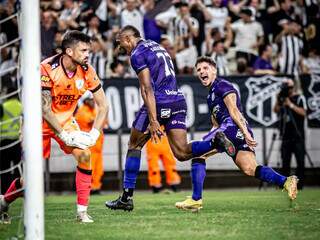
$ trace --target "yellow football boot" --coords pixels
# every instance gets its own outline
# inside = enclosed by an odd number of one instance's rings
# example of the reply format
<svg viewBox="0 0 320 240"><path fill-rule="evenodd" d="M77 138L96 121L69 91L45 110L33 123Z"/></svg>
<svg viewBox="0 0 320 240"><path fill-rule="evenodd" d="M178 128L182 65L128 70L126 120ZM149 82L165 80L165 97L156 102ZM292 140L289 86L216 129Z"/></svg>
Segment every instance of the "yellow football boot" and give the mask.
<svg viewBox="0 0 320 240"><path fill-rule="evenodd" d="M292 200L296 199L298 191L297 187L298 179L295 175L287 177L287 179L284 184L284 191L285 189L288 193L288 197L289 195L290 200Z"/></svg>
<svg viewBox="0 0 320 240"><path fill-rule="evenodd" d="M187 199L181 202L176 202L175 204L176 208L181 209L194 211L195 212L200 210L201 208L202 210L202 199L197 200L197 201L192 199L191 196L188 196Z"/></svg>

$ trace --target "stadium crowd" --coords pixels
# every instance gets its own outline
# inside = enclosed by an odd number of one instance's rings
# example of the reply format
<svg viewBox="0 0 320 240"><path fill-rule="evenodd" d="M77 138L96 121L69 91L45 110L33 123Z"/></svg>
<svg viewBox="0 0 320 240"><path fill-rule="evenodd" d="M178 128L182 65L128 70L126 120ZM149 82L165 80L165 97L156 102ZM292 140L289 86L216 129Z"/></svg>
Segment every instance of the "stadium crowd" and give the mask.
<svg viewBox="0 0 320 240"><path fill-rule="evenodd" d="M146 39L151 39L161 44L170 54L174 62L177 74L193 74L192 70L197 57L201 55L210 56L216 60L219 75L272 74L276 73L297 75L303 73L309 73L320 72L319 42L320 38L320 17L318 0L145 0L41 0L41 47L42 59L62 51L60 47L63 34L70 29L77 29L91 36L93 41L90 62L96 70L100 78L121 77L136 77L130 66L128 57L117 53L115 49L115 43L116 35L121 27L130 24L135 26ZM0 74L2 86L12 85L16 76L15 66L19 60L18 42L1 48ZM0 46L6 44L19 37L17 17L0 24ZM18 11L20 6L19 0L0 0L0 19L4 19Z"/></svg>

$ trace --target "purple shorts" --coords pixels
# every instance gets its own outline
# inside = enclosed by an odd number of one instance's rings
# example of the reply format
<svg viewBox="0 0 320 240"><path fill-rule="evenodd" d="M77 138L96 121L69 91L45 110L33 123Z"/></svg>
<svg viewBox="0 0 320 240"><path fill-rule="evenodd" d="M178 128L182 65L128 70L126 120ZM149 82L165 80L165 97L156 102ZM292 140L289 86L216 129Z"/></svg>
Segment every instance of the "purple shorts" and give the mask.
<svg viewBox="0 0 320 240"><path fill-rule="evenodd" d="M241 131L236 124L231 121L221 124L220 128L215 128L213 129L207 134L203 137L203 140L207 141L213 139L215 136L217 132L221 132L222 130L226 136L233 144L236 150L236 155L235 153L234 161L237 154L240 151L249 151L254 152L248 146ZM247 125L248 130L252 137L253 137L253 133L250 127ZM220 148L216 149L220 152L224 152L224 150Z"/></svg>
<svg viewBox="0 0 320 240"><path fill-rule="evenodd" d="M164 126L166 131L168 131L171 129L186 129L186 125L187 107L185 100L169 103L157 104L156 109L157 107L157 119L160 124ZM141 132L145 132L149 124L149 119L147 109L145 106L142 106L138 112L132 126L134 128Z"/></svg>

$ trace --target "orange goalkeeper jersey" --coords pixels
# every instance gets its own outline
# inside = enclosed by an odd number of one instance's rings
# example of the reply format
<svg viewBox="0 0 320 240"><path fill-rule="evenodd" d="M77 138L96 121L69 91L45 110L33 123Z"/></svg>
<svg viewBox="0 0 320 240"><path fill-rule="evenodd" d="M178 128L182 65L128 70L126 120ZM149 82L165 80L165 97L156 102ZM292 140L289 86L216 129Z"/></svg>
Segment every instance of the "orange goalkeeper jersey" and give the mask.
<svg viewBox="0 0 320 240"><path fill-rule="evenodd" d="M69 77L65 69L62 64L62 59L63 55L60 54L46 59L42 62L40 66L41 78L41 83L42 89L47 89L51 91L52 100L52 104L51 108L62 127L69 121L70 121L76 108L78 100L79 100L86 90L90 90L92 92L98 91L101 87L100 81L95 71L92 66L82 66L78 65L76 71L72 77ZM51 132L51 130L47 123L44 120L43 129L43 133L46 134Z"/></svg>

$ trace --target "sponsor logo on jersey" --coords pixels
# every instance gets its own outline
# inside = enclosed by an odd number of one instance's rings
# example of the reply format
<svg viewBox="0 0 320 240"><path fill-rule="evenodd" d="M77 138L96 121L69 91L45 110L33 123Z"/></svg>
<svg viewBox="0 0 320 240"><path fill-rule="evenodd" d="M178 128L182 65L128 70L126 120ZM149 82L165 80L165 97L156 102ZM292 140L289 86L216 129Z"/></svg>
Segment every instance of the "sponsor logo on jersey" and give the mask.
<svg viewBox="0 0 320 240"><path fill-rule="evenodd" d="M165 90L166 95L175 95L182 94L182 91L179 89L178 91L172 90Z"/></svg>
<svg viewBox="0 0 320 240"><path fill-rule="evenodd" d="M176 120L174 120L170 122L172 123L170 124L174 125L178 124L185 125L185 122L180 121Z"/></svg>
<svg viewBox="0 0 320 240"><path fill-rule="evenodd" d="M41 77L41 81L46 82L50 81L50 77L42 75Z"/></svg>
<svg viewBox="0 0 320 240"><path fill-rule="evenodd" d="M161 109L160 113L160 117L163 118L169 118L171 114L171 109Z"/></svg>
<svg viewBox="0 0 320 240"><path fill-rule="evenodd" d="M80 90L81 89L83 88L84 84L84 80L82 79L78 79L75 81L76 87L76 88Z"/></svg>
<svg viewBox="0 0 320 240"><path fill-rule="evenodd" d="M77 100L82 96L74 95L60 95L52 97L52 100L56 103L54 104L61 105L72 105L75 101L79 101Z"/></svg>

